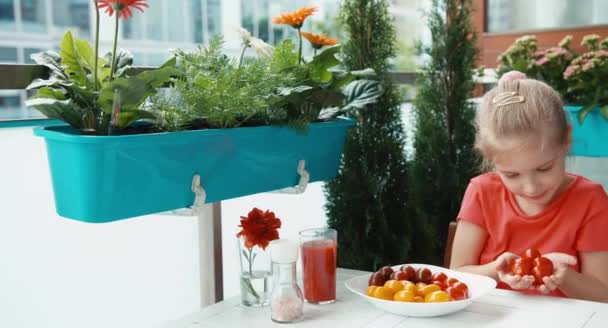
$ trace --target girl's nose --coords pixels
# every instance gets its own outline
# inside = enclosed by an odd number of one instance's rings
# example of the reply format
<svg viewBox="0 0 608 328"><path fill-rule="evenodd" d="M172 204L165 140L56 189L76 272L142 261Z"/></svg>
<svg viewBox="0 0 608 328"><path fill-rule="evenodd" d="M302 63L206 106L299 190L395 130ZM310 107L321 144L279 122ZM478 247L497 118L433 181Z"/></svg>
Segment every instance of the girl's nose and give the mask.
<svg viewBox="0 0 608 328"><path fill-rule="evenodd" d="M541 191L541 185L536 179L530 178L524 182L523 191L525 195L530 196L537 196Z"/></svg>

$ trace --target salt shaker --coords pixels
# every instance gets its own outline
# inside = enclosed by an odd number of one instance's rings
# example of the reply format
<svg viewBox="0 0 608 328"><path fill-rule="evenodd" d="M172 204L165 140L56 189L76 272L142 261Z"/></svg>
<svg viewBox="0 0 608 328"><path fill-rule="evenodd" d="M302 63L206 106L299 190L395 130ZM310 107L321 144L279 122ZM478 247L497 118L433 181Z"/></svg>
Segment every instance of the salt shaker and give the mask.
<svg viewBox="0 0 608 328"><path fill-rule="evenodd" d="M303 295L296 279L296 262L298 258L299 247L298 244L285 239L274 240L270 244L270 252L273 269L273 287L270 298L271 314L271 318L274 322L281 323L289 323L301 320L303 317Z"/></svg>

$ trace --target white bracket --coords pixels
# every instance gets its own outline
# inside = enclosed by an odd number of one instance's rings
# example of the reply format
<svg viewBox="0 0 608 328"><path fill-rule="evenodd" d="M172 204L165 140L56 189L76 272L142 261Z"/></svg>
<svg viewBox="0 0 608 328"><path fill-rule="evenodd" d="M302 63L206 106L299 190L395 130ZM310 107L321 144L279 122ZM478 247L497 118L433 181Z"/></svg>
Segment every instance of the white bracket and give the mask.
<svg viewBox="0 0 608 328"><path fill-rule="evenodd" d="M205 189L201 186L200 181L200 177L197 173L193 177L191 188L195 195L195 199L192 208L195 214L201 211L205 204L206 198L206 193Z"/></svg>
<svg viewBox="0 0 608 328"><path fill-rule="evenodd" d="M310 176L309 172L305 168L305 160L300 160L297 168L297 172L300 176L300 180L297 186L280 189L275 191L271 191L271 193L297 194L301 194L305 191L309 181L310 181Z"/></svg>

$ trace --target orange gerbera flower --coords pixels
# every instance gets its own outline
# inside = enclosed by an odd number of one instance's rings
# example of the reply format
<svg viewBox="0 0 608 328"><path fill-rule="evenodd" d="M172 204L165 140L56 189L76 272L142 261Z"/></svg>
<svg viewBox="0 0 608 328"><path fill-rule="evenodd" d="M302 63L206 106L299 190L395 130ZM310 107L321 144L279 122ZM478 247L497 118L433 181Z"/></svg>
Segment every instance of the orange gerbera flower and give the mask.
<svg viewBox="0 0 608 328"><path fill-rule="evenodd" d="M295 11L291 12L284 13L278 16L273 18L272 21L275 24L286 24L291 26L297 29L301 28L306 18L311 15L319 9L315 6L306 6Z"/></svg>
<svg viewBox="0 0 608 328"><path fill-rule="evenodd" d="M306 32L301 32L301 35L305 38L312 44L313 48L318 49L322 48L324 46L330 46L335 45L337 44L337 40L333 38L329 38L326 33L321 34L323 35Z"/></svg>
<svg viewBox="0 0 608 328"><path fill-rule="evenodd" d="M277 230L281 227L281 220L275 217L275 213L268 210L265 212L257 208L253 208L246 217L241 215L240 226L242 229L237 235L237 237L243 237L245 247L250 249L254 246L258 246L264 249L268 246L270 241L277 239L279 239L279 234Z"/></svg>
<svg viewBox="0 0 608 328"><path fill-rule="evenodd" d="M134 8L144 13L144 7L148 8L147 0L98 0L98 4L100 9L106 8L105 12L111 17L114 13L115 10L119 19L122 17L125 20L129 19L133 14L130 8Z"/></svg>

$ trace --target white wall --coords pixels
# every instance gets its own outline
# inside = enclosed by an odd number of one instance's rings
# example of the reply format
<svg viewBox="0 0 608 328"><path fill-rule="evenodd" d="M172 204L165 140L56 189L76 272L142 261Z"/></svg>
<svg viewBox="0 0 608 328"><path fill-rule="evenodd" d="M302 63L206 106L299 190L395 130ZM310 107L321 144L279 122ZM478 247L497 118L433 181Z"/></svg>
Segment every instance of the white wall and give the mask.
<svg viewBox="0 0 608 328"><path fill-rule="evenodd" d="M199 305L197 252L198 248L196 224L193 218L162 216L157 215L105 224L89 224L60 218L55 213L45 148L43 140L32 135L31 128L0 129L0 248L0 327L62 327L149 327L196 310Z"/></svg>

